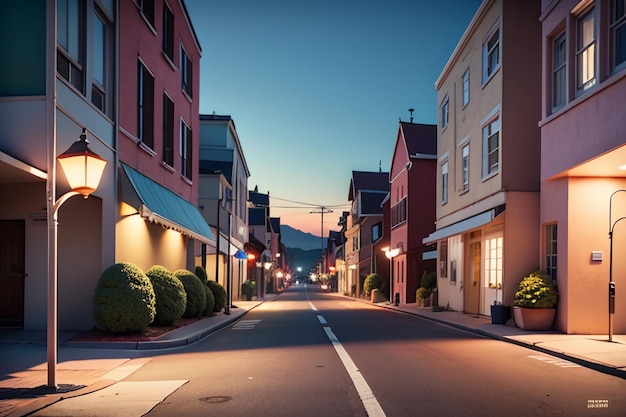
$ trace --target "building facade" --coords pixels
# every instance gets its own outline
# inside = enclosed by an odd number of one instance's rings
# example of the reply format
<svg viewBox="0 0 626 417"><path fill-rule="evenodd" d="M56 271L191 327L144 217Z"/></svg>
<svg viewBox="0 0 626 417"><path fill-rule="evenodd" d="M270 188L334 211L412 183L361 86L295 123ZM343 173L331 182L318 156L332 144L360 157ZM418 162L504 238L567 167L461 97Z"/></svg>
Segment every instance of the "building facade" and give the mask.
<svg viewBox="0 0 626 417"><path fill-rule="evenodd" d="M513 297L521 277L538 268L540 132L538 126L540 114L541 53L539 3L534 1L485 0L480 6L436 82L439 104L436 228L423 242L427 244L438 243L438 301L441 306L473 314L490 315L490 306L494 304L512 305Z"/></svg>
<svg viewBox="0 0 626 417"><path fill-rule="evenodd" d="M609 311L608 298L610 279L616 284L614 332L626 334L626 278L626 260L621 254L626 246L626 228L618 221L626 215L626 173L623 168L626 161L626 111L622 105L626 96L626 15L623 1L545 1L541 5L542 43L541 148L540 253L542 269L546 269L558 284L559 298L556 328L570 334L605 334L608 330Z"/></svg>

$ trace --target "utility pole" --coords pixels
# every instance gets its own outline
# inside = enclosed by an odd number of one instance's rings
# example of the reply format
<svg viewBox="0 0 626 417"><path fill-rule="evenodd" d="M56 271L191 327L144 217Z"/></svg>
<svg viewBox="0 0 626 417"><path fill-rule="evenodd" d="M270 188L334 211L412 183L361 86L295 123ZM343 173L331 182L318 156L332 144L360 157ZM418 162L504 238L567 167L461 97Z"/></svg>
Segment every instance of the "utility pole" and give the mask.
<svg viewBox="0 0 626 417"><path fill-rule="evenodd" d="M332 210L324 206L319 206L310 212L310 214L321 214L321 231L320 235L321 241L321 251L322 263L321 261L322 269L321 274L325 273L325 269L324 246L324 233L323 229L324 215L326 213L332 213Z"/></svg>

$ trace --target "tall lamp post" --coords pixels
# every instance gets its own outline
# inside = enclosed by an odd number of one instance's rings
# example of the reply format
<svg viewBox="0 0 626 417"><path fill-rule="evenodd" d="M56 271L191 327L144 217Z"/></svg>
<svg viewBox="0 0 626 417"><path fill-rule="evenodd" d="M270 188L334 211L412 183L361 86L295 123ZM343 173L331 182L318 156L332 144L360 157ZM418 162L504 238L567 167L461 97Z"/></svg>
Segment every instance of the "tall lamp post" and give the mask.
<svg viewBox="0 0 626 417"><path fill-rule="evenodd" d="M68 199L76 195L83 195L85 199L98 188L107 161L89 149L85 128L83 128L80 138L66 151L56 158L56 144L54 139L49 154L47 193L48 254L48 294L47 317L47 356L48 374L47 387L56 389L57 339L58 320L57 316L58 288L57 240L58 210ZM56 163L57 159L69 183L71 190L60 197L56 201Z"/></svg>
<svg viewBox="0 0 626 417"><path fill-rule="evenodd" d="M615 227L619 221L626 219L626 217L622 217L612 222L612 216L611 212L612 206L612 200L615 194L622 192L626 192L623 188L612 193L610 197L609 208L609 236L610 242L609 265L609 275L608 298L608 339L611 343L613 340L613 323L615 311L616 285L613 279L613 235Z"/></svg>

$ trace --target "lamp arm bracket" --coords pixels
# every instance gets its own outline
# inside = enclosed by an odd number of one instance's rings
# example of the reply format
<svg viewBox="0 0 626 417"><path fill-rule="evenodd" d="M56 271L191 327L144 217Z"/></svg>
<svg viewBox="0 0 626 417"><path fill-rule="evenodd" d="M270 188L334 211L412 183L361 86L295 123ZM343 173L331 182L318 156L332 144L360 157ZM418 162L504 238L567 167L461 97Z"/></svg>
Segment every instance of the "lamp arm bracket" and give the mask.
<svg viewBox="0 0 626 417"><path fill-rule="evenodd" d="M51 214L56 217L58 211L61 206L70 198L81 193L74 191L69 191L61 196L61 197L52 204L52 210Z"/></svg>

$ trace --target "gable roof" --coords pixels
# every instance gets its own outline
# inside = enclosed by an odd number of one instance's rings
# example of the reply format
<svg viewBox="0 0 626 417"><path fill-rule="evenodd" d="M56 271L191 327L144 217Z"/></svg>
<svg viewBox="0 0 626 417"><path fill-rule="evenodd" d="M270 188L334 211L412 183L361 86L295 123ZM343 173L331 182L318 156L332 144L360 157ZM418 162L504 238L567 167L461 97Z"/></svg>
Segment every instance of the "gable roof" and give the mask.
<svg viewBox="0 0 626 417"><path fill-rule="evenodd" d="M359 216L365 216L378 215L383 214L382 202L388 194L388 192L374 191L360 191L360 199Z"/></svg>
<svg viewBox="0 0 626 417"><path fill-rule="evenodd" d="M348 200L353 201L359 191L388 191L390 187L389 180L389 172L376 172L356 171L352 171L352 177L349 191Z"/></svg>
<svg viewBox="0 0 626 417"><path fill-rule="evenodd" d="M406 144L409 157L414 157L418 155L437 155L437 125L427 124L420 124L404 122L400 122L400 127Z"/></svg>

